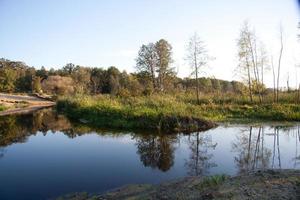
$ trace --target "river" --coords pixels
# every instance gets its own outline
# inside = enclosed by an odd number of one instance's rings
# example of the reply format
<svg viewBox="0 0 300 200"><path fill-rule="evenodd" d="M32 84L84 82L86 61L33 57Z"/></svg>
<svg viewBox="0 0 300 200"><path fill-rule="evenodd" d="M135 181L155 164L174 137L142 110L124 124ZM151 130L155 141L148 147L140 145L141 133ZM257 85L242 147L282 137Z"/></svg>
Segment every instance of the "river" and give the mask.
<svg viewBox="0 0 300 200"><path fill-rule="evenodd" d="M69 193L78 192L101 193L128 184L149 183L154 184L187 176L204 176L218 174L234 175L256 169L300 169L300 124L268 123L254 125L244 124L232 124L228 125L222 124L216 128L203 132L188 134L162 134L150 132L132 132L97 129L83 124L71 122L63 115L59 115L51 109L44 109L25 115L0 117L0 199L5 200L32 199L43 199L54 198Z"/></svg>

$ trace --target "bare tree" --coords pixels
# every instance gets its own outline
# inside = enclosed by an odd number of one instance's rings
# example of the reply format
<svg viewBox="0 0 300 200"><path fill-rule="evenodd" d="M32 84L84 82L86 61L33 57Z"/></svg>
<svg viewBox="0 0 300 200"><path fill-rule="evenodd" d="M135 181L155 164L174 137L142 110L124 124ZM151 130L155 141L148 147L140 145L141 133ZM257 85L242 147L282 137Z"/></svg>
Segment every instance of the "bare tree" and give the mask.
<svg viewBox="0 0 300 200"><path fill-rule="evenodd" d="M237 45L238 47L238 51L239 63L238 67L243 75L244 71L246 73L247 81L249 92L250 101L253 102L253 98L252 81L252 75L251 70L252 66L251 61L251 52L249 49L249 38L252 38L249 36L251 33L249 29L249 26L247 22L245 22L244 25L241 30Z"/></svg>
<svg viewBox="0 0 300 200"><path fill-rule="evenodd" d="M260 88L260 82L258 62L257 44L257 38L255 34L254 30L249 30L249 28L247 33L246 31L246 38L248 51L250 52L250 59L252 64L252 68L254 76L255 86L257 93L258 93L260 102L262 102L262 100Z"/></svg>
<svg viewBox="0 0 300 200"><path fill-rule="evenodd" d="M258 61L260 68L260 74L261 74L260 78L260 82L261 86L260 87L261 100L263 103L264 97L264 79L265 73L269 71L270 69L270 65L267 53L265 46L262 42L260 42L259 53L258 57L259 61Z"/></svg>
<svg viewBox="0 0 300 200"><path fill-rule="evenodd" d="M241 30L239 39L237 44L238 48L239 63L238 67L242 74L246 75L247 82L249 91L249 96L252 103L253 101L253 97L254 93L258 94L259 100L261 104L263 102L264 82L264 73L266 72L268 65L267 53L264 45L257 37L253 29L251 29L247 21L245 22Z"/></svg>
<svg viewBox="0 0 300 200"><path fill-rule="evenodd" d="M196 89L197 101L198 105L200 103L199 96L199 74L202 67L206 65L209 59L208 55L203 42L200 38L198 34L195 32L193 36L190 39L187 46L187 52L186 59L189 63L191 67L192 71L192 75L196 76L195 77L196 83Z"/></svg>
<svg viewBox="0 0 300 200"><path fill-rule="evenodd" d="M289 81L290 83L289 79L290 77L289 76L289 71L287 74L287 89L288 93L290 92L290 88Z"/></svg>
<svg viewBox="0 0 300 200"><path fill-rule="evenodd" d="M271 56L271 63L273 75L273 100L275 103L277 95L276 88L276 78L275 69L274 65L273 56Z"/></svg>
<svg viewBox="0 0 300 200"><path fill-rule="evenodd" d="M277 76L277 85L276 100L278 104L279 101L279 84L280 76L281 64L283 49L283 29L281 24L280 27L280 48L278 62L278 67L277 71L278 69Z"/></svg>

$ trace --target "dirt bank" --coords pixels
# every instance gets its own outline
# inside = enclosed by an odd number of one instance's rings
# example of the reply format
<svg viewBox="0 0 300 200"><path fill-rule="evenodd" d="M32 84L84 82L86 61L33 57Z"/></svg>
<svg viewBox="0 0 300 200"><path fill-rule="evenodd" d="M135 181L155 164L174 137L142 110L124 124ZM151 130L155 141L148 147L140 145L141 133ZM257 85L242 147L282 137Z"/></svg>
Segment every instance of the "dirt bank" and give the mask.
<svg viewBox="0 0 300 200"><path fill-rule="evenodd" d="M152 200L157 199L161 200L174 199L197 199L201 200L216 199L220 200L231 199L235 200L244 199L252 200L265 199L286 199L295 200L300 199L300 171L292 170L284 170L278 171L269 170L265 171L259 171L233 177L217 176L206 178L194 177L190 177L170 182L163 183L159 185L129 185L115 190L102 195L89 195L86 193L80 193L67 195L57 199L80 200L92 199L105 200L115 200L128 199L132 200L143 199L147 199Z"/></svg>
<svg viewBox="0 0 300 200"><path fill-rule="evenodd" d="M3 116L13 114L22 114L32 112L39 109L52 106L55 105L55 102L47 100L47 99L39 97L34 96L22 95L10 94L0 93L0 104L4 106L6 108L5 110L0 112L0 116Z"/></svg>

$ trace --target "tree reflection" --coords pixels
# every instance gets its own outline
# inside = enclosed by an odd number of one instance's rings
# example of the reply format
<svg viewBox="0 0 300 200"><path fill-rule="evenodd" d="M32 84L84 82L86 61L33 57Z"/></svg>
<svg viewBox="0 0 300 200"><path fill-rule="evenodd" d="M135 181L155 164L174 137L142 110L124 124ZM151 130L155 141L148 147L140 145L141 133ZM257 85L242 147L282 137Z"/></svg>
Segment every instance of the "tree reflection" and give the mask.
<svg viewBox="0 0 300 200"><path fill-rule="evenodd" d="M190 156L188 160L187 159L185 165L188 169L188 174L192 176L196 176L205 175L207 174L209 169L218 166L213 162L211 162L213 155L210 151L215 149L217 145L217 143L213 143L212 140L211 136L198 133L191 135L188 139L189 146L190 150Z"/></svg>
<svg viewBox="0 0 300 200"><path fill-rule="evenodd" d="M295 135L295 139L296 137L295 142L296 149L295 152L295 157L293 158L294 164L294 168L296 168L299 164L300 166L300 153L298 151L300 140L300 126L297 126L297 129Z"/></svg>
<svg viewBox="0 0 300 200"><path fill-rule="evenodd" d="M159 170L163 171L167 171L173 166L174 162L174 158L175 144L177 141L177 136L173 135L154 135L150 134L148 135L142 135L136 136L136 140L137 152L140 156L140 159L144 165L144 166L153 168L154 169L158 168Z"/></svg>
<svg viewBox="0 0 300 200"><path fill-rule="evenodd" d="M3 157L5 152L5 148L0 147L0 158L2 158Z"/></svg>
<svg viewBox="0 0 300 200"><path fill-rule="evenodd" d="M19 143L26 142L28 136L36 134L38 131L46 134L49 130L53 132L58 131L66 131L71 129L71 124L67 118L54 112L50 109L44 109L38 111L31 114L23 115L16 115L6 116L0 117L0 147L5 147L11 144L15 143Z"/></svg>
<svg viewBox="0 0 300 200"><path fill-rule="evenodd" d="M238 154L234 159L240 174L241 173L256 169L262 169L269 168L270 158L272 154L271 150L265 146L265 132L264 128L260 126L258 129L255 128L251 126L248 130L241 131L243 132L237 136L236 141L233 142L232 145L233 152L237 152Z"/></svg>
<svg viewBox="0 0 300 200"><path fill-rule="evenodd" d="M281 163L280 152L280 148L279 131L279 127L275 127L274 129L273 138L274 136L273 149L273 153L272 164L272 168L277 168L281 169ZM276 166L275 160L277 156L277 162L278 160L277 167Z"/></svg>

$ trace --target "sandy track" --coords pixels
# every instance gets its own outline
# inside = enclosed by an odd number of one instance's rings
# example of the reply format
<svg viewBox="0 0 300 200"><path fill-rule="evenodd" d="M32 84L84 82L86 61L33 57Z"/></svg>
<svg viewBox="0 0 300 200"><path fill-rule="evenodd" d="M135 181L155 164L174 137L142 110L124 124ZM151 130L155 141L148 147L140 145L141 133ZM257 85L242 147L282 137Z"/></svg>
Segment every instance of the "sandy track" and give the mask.
<svg viewBox="0 0 300 200"><path fill-rule="evenodd" d="M21 103L25 103L28 105L25 107L13 108L0 112L0 116L15 114L21 114L33 112L33 111L47 107L50 107L55 105L55 102L54 102L37 97L24 95L20 95L10 94L0 93L0 103L13 105L16 104Z"/></svg>

